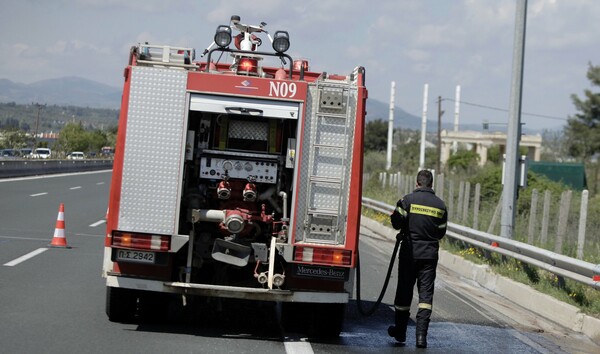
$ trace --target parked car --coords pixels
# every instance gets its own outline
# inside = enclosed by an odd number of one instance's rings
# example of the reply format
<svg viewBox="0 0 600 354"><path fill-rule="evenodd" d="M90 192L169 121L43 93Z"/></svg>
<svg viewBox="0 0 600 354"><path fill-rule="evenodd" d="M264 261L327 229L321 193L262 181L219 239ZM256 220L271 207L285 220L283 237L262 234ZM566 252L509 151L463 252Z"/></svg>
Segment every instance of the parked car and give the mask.
<svg viewBox="0 0 600 354"><path fill-rule="evenodd" d="M49 159L51 155L51 150L48 148L36 148L31 154L31 158L38 159Z"/></svg>
<svg viewBox="0 0 600 354"><path fill-rule="evenodd" d="M67 155L67 159L77 160L81 160L85 158L85 156L83 152L72 152Z"/></svg>
<svg viewBox="0 0 600 354"><path fill-rule="evenodd" d="M33 150L30 148L23 148L21 149L20 150L20 156L23 158L30 158Z"/></svg>
<svg viewBox="0 0 600 354"><path fill-rule="evenodd" d="M5 150L0 150L0 157L6 159L12 159L18 157L17 151L16 151L12 149L3 149Z"/></svg>

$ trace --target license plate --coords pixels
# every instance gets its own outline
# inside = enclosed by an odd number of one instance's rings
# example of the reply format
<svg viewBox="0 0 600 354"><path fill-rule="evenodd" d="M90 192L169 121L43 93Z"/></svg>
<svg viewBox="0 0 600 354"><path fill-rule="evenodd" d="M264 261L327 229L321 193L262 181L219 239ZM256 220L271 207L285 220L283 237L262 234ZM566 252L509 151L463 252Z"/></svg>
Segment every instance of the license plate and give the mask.
<svg viewBox="0 0 600 354"><path fill-rule="evenodd" d="M124 250L120 249L117 250L116 259L119 261L123 261L136 262L150 264L155 264L156 260L156 254L152 252L137 251L129 250Z"/></svg>

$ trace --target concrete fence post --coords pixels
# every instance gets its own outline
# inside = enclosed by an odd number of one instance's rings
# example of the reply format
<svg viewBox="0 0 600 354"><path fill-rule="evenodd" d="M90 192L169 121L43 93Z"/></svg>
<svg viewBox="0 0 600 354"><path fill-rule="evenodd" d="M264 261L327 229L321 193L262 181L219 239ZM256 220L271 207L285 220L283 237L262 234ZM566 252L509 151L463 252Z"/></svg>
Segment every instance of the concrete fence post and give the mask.
<svg viewBox="0 0 600 354"><path fill-rule="evenodd" d="M542 226L540 240L542 246L546 245L548 241L548 232L549 220L549 216L551 197L551 192L547 189L544 194L543 212L542 219Z"/></svg>
<svg viewBox="0 0 600 354"><path fill-rule="evenodd" d="M440 199L444 200L444 183L445 177L444 179L444 174L439 174L437 180L435 187L436 194Z"/></svg>
<svg viewBox="0 0 600 354"><path fill-rule="evenodd" d="M563 192L561 196L560 206L559 213L557 230L555 242L555 253L562 254L562 251L567 228L572 193L571 189Z"/></svg>
<svg viewBox="0 0 600 354"><path fill-rule="evenodd" d="M585 238L587 218L587 214L589 191L584 189L582 192L581 198L580 213L578 231L577 257L582 261L584 252Z"/></svg>
<svg viewBox="0 0 600 354"><path fill-rule="evenodd" d="M460 181L459 184L459 189L456 210L457 208L457 213L455 217L457 222L461 222L462 220L462 213L464 194L464 189L465 185L464 181Z"/></svg>
<svg viewBox="0 0 600 354"><path fill-rule="evenodd" d="M498 218L499 218L502 205L503 196L503 192L499 195L499 199L494 212L492 219L488 228L487 233L493 233L493 231L497 223Z"/></svg>
<svg viewBox="0 0 600 354"><path fill-rule="evenodd" d="M452 219L450 218L453 217L454 213L454 181L449 179L448 184L449 184L448 191L447 205L448 215L448 219Z"/></svg>
<svg viewBox="0 0 600 354"><path fill-rule="evenodd" d="M479 217L479 213L481 193L481 184L477 183L475 187L474 205L473 210L473 228L477 230L478 229Z"/></svg>
<svg viewBox="0 0 600 354"><path fill-rule="evenodd" d="M462 222L463 225L467 223L469 212L468 214L469 209L470 197L470 182L466 182L465 184L463 200Z"/></svg>
<svg viewBox="0 0 600 354"><path fill-rule="evenodd" d="M536 226L537 213L538 195L538 190L534 188L532 191L531 206L529 215L528 232L528 244L533 245Z"/></svg>

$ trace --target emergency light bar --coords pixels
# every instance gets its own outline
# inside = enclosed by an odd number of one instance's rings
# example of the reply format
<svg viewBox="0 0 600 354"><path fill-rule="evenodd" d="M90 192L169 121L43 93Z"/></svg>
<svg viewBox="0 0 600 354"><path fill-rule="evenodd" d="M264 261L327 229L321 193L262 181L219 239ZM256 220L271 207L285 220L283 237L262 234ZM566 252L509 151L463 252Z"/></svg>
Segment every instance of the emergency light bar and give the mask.
<svg viewBox="0 0 600 354"><path fill-rule="evenodd" d="M237 70L237 73L245 74L250 75L257 75L258 73L258 59L254 58L243 57L239 59Z"/></svg>

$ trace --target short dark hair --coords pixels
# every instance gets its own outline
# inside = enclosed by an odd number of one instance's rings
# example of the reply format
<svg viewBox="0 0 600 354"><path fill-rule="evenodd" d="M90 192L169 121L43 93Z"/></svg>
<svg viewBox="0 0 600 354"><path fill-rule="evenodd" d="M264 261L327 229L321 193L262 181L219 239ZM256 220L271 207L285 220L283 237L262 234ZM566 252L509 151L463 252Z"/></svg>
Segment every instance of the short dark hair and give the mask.
<svg viewBox="0 0 600 354"><path fill-rule="evenodd" d="M422 170L418 172L417 177L417 185L421 187L426 187L431 188L433 184L433 177L431 172L427 170Z"/></svg>

